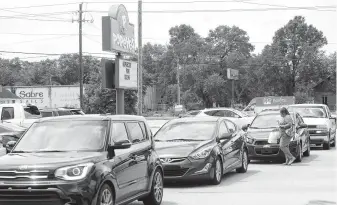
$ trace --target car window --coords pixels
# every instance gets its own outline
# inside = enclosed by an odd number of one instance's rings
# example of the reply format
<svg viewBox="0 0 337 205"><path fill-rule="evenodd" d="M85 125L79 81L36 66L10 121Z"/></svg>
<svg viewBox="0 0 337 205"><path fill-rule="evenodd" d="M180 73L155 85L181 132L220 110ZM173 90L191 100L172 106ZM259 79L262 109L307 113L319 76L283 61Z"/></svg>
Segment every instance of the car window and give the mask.
<svg viewBox="0 0 337 205"><path fill-rule="evenodd" d="M14 119L14 107L3 107L1 115L1 120L5 120Z"/></svg>
<svg viewBox="0 0 337 205"><path fill-rule="evenodd" d="M229 132L232 133L236 132L237 130L236 126L233 122L229 121L226 120L226 122Z"/></svg>
<svg viewBox="0 0 337 205"><path fill-rule="evenodd" d="M192 115L194 116L200 113L200 111L194 111L187 114Z"/></svg>
<svg viewBox="0 0 337 205"><path fill-rule="evenodd" d="M148 139L147 130L144 122L139 122L139 126L140 125L143 132L143 136L147 139Z"/></svg>
<svg viewBox="0 0 337 205"><path fill-rule="evenodd" d="M41 112L41 116L44 117L52 117L53 116L53 112L51 111L49 112Z"/></svg>
<svg viewBox="0 0 337 205"><path fill-rule="evenodd" d="M210 116L214 116L214 114L219 110L213 110L209 111L206 111L204 112L205 114Z"/></svg>
<svg viewBox="0 0 337 205"><path fill-rule="evenodd" d="M145 140L145 138L143 134L143 132L139 124L140 123L135 122L129 123L127 123L128 130L130 131L130 136L132 143L137 143L141 142Z"/></svg>
<svg viewBox="0 0 337 205"><path fill-rule="evenodd" d="M218 111L217 111L212 115L215 116L220 117L224 117L225 115L224 111L220 110Z"/></svg>
<svg viewBox="0 0 337 205"><path fill-rule="evenodd" d="M229 132L229 131L225 123L226 122L221 122L219 126L219 136L221 136L225 134L228 134Z"/></svg>
<svg viewBox="0 0 337 205"><path fill-rule="evenodd" d="M125 140L129 140L128 137L126 128L124 123L120 122L116 122L112 123L111 135L111 139L109 140L112 140L111 143L112 144L116 142L120 142Z"/></svg>
<svg viewBox="0 0 337 205"><path fill-rule="evenodd" d="M66 110L59 110L58 112L59 116L73 115L72 114L70 111Z"/></svg>

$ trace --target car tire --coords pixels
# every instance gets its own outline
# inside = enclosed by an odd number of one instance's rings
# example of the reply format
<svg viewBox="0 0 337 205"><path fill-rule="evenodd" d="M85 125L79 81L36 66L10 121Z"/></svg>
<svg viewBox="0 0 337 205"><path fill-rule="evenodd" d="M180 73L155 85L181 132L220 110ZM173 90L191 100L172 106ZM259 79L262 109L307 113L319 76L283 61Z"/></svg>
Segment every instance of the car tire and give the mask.
<svg viewBox="0 0 337 205"><path fill-rule="evenodd" d="M222 180L223 172L223 165L221 160L219 156L217 156L214 165L214 170L213 175L211 179L211 184L216 185L220 184Z"/></svg>
<svg viewBox="0 0 337 205"><path fill-rule="evenodd" d="M114 194L111 188L108 184L104 184L101 188L99 192L97 201L97 205L103 205L108 204L115 205L114 196Z"/></svg>
<svg viewBox="0 0 337 205"><path fill-rule="evenodd" d="M143 199L143 204L146 205L160 205L162 201L163 197L163 176L162 172L158 169L156 169L152 182L151 191L148 196Z"/></svg>
<svg viewBox="0 0 337 205"><path fill-rule="evenodd" d="M331 147L335 147L336 145L336 132L334 138L333 143L331 143Z"/></svg>
<svg viewBox="0 0 337 205"><path fill-rule="evenodd" d="M248 169L249 160L248 159L248 154L246 150L244 149L243 148L241 162L241 167L237 169L236 170L237 173L246 173Z"/></svg>
<svg viewBox="0 0 337 205"><path fill-rule="evenodd" d="M308 144L307 146L307 150L302 154L306 157L309 157L310 155L311 148L310 147L310 139L307 144Z"/></svg>
<svg viewBox="0 0 337 205"><path fill-rule="evenodd" d="M300 143L296 146L298 146L297 149L297 153L296 162L302 162L303 155L302 150L302 143Z"/></svg>

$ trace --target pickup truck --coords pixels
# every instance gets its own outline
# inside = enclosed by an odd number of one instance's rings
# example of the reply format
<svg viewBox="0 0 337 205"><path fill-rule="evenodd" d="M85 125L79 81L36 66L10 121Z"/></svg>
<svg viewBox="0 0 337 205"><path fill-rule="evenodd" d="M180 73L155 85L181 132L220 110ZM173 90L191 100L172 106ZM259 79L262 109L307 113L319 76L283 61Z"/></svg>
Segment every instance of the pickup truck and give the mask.
<svg viewBox="0 0 337 205"><path fill-rule="evenodd" d="M36 106L32 105L20 104L0 104L1 122L5 121L8 122L12 123L19 126L27 128L34 123L37 119L41 117L40 111L39 110Z"/></svg>
<svg viewBox="0 0 337 205"><path fill-rule="evenodd" d="M323 145L323 150L328 150L332 147L335 147L336 141L336 117L334 117L330 111L328 106L324 104L297 104L295 105L291 105L288 107L289 111L296 111L301 115L303 119L305 124L307 124L310 137L310 143L318 146Z"/></svg>

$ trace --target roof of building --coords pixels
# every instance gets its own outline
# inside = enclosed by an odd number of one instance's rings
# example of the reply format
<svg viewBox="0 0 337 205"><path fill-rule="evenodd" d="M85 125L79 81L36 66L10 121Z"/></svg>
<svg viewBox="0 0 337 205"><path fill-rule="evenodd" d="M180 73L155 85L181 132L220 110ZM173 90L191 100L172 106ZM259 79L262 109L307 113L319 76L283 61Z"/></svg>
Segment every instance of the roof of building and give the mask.
<svg viewBox="0 0 337 205"><path fill-rule="evenodd" d="M0 98L7 99L20 99L20 97L19 97L13 93L8 90L4 88L1 88L0 91Z"/></svg>
<svg viewBox="0 0 337 205"><path fill-rule="evenodd" d="M316 84L311 88L315 88L322 84L323 82L328 81L333 77L336 77L336 71L332 73L332 74L325 78L321 80Z"/></svg>

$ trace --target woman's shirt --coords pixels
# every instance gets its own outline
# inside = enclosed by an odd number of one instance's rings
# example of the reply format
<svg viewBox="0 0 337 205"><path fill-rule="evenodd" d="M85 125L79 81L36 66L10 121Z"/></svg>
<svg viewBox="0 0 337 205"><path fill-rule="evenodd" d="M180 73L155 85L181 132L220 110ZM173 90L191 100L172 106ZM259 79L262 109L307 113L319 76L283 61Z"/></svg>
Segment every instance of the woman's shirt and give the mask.
<svg viewBox="0 0 337 205"><path fill-rule="evenodd" d="M282 119L280 123L280 125L286 126L287 125L291 127L286 129L285 128L281 128L280 130L283 137L283 134L285 134L289 137L292 137L293 135L293 121L290 115L286 115L285 117L282 117Z"/></svg>

